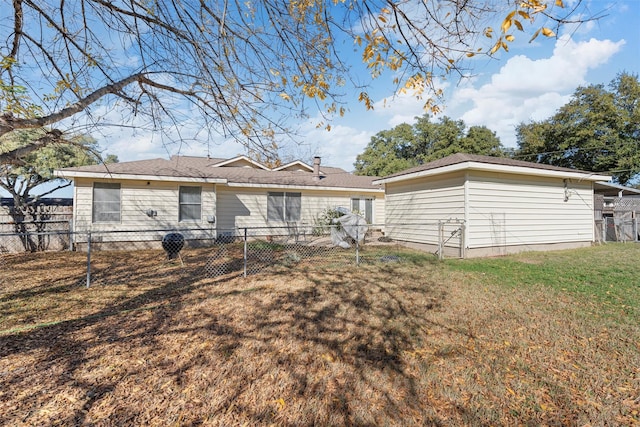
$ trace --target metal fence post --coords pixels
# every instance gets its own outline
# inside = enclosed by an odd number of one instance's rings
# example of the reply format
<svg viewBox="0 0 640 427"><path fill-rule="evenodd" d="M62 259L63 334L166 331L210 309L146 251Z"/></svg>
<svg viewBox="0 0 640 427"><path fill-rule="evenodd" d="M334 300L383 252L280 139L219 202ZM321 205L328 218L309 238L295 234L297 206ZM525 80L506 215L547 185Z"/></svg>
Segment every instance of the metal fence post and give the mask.
<svg viewBox="0 0 640 427"><path fill-rule="evenodd" d="M89 230L88 234L87 243L87 269L86 284L86 288L90 288L91 276L91 244L92 236L91 238L91 233Z"/></svg>
<svg viewBox="0 0 640 427"><path fill-rule="evenodd" d="M359 226L356 226L356 265L359 266Z"/></svg>
<svg viewBox="0 0 640 427"><path fill-rule="evenodd" d="M460 238L459 242L460 252L460 258L464 259L466 254L465 251L465 232L466 228L465 225L466 225L463 221L460 226Z"/></svg>
<svg viewBox="0 0 640 427"><path fill-rule="evenodd" d="M247 275L247 229L245 226L244 231L244 247L243 254L244 262L243 275L246 279Z"/></svg>
<svg viewBox="0 0 640 427"><path fill-rule="evenodd" d="M69 244L68 249L69 251L73 251L74 249L74 243L72 240L75 236L72 229L73 227L73 222L70 218L70 220L68 220L68 242Z"/></svg>
<svg viewBox="0 0 640 427"><path fill-rule="evenodd" d="M443 252L444 244L443 246L444 234L444 228L443 223L442 221L438 221L438 259L440 260L444 259Z"/></svg>

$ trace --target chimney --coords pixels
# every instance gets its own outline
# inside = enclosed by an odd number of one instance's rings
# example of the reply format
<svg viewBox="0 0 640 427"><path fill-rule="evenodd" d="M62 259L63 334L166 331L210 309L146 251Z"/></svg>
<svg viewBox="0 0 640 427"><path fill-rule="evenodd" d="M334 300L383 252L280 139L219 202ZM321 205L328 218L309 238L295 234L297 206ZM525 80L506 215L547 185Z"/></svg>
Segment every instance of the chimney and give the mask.
<svg viewBox="0 0 640 427"><path fill-rule="evenodd" d="M320 167L321 159L318 155L314 157L313 168L313 180L315 181L319 181L320 179Z"/></svg>

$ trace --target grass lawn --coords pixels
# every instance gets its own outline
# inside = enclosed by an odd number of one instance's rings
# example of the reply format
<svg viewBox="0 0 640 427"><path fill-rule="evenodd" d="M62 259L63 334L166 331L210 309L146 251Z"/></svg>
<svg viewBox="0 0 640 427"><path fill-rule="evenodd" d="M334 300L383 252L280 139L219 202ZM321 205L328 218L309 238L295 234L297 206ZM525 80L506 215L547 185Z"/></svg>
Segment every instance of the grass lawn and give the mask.
<svg viewBox="0 0 640 427"><path fill-rule="evenodd" d="M213 425L267 425L290 426L318 425L399 426L515 425L640 426L640 244L611 244L581 250L522 254L503 258L438 262L433 256L407 252L392 260L354 268L323 263L321 259L246 278L230 277L211 278L191 273L177 265L159 265L142 253L117 255L137 258L141 268L127 272L114 284L100 283L88 289L82 286L84 255L71 253L13 255L0 258L0 425Z"/></svg>

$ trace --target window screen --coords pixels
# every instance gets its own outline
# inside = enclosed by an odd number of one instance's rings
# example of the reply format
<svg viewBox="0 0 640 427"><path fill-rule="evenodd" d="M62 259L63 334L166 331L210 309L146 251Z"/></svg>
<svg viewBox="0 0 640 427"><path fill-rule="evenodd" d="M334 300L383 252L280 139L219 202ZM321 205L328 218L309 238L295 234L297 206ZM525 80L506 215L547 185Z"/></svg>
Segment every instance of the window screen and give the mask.
<svg viewBox="0 0 640 427"><path fill-rule="evenodd" d="M93 190L92 217L92 222L96 223L101 222L120 222L121 218L121 189L120 184L110 183L94 183Z"/></svg>
<svg viewBox="0 0 640 427"><path fill-rule="evenodd" d="M268 192L267 209L267 221L284 221L284 192Z"/></svg>
<svg viewBox="0 0 640 427"><path fill-rule="evenodd" d="M351 207L352 211L364 216L365 220L369 223L373 222L373 198L351 198Z"/></svg>
<svg viewBox="0 0 640 427"><path fill-rule="evenodd" d="M285 193L285 210L286 214L285 219L287 221L299 221L301 216L301 193Z"/></svg>
<svg viewBox="0 0 640 427"><path fill-rule="evenodd" d="M179 190L179 221L197 221L201 219L201 187L181 186Z"/></svg>
<svg viewBox="0 0 640 427"><path fill-rule="evenodd" d="M267 220L275 222L288 222L299 221L301 217L301 193L269 192L267 202Z"/></svg>

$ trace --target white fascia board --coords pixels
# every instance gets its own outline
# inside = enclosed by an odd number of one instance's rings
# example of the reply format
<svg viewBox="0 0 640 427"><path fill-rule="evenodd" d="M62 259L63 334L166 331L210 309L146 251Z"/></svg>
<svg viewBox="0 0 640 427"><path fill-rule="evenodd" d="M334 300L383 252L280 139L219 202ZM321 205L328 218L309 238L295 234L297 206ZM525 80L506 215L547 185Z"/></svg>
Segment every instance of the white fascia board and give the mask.
<svg viewBox="0 0 640 427"><path fill-rule="evenodd" d="M75 171L54 171L54 175L59 178L67 179L82 178L104 179L115 180L133 180L146 181L179 182L192 182L224 184L228 181L222 178L200 177L181 177L169 176L147 175L124 174L110 173L81 172Z"/></svg>
<svg viewBox="0 0 640 427"><path fill-rule="evenodd" d="M338 187L316 186L304 186L296 185L298 186L279 184L262 184L246 183L228 182L226 186L233 187L258 188L281 189L294 191L295 190L310 190L333 191L368 193L384 193L384 189L367 189L360 187Z"/></svg>
<svg viewBox="0 0 640 427"><path fill-rule="evenodd" d="M500 165L477 162L465 162L456 164L394 177L386 179L374 180L372 184L384 184L437 175L468 170L472 170L523 175L558 178L565 179L576 179L580 181L609 181L613 177L592 173L576 172L541 169L520 166Z"/></svg>
<svg viewBox="0 0 640 427"><path fill-rule="evenodd" d="M260 163L249 158L246 156L242 155L229 159L225 160L221 162L211 165L211 167L221 167L229 165L237 162L242 160L247 162L255 166L260 169L265 170L270 170L269 168L261 164Z"/></svg>
<svg viewBox="0 0 640 427"><path fill-rule="evenodd" d="M309 171L309 172L313 172L313 167L299 160L298 160L291 162L272 169L272 171L277 171L284 170L290 167L295 165L299 165L303 167Z"/></svg>

